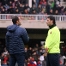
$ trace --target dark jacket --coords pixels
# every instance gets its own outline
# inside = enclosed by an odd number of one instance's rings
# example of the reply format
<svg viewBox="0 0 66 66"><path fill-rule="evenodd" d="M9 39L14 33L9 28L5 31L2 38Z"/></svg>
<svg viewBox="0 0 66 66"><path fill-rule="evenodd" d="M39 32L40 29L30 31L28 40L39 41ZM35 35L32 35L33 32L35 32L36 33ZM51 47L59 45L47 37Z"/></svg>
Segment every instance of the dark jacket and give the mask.
<svg viewBox="0 0 66 66"><path fill-rule="evenodd" d="M12 25L7 27L6 40L6 47L9 53L11 54L24 52L25 51L24 48L24 44L29 41L29 39L26 29L18 26L19 25Z"/></svg>

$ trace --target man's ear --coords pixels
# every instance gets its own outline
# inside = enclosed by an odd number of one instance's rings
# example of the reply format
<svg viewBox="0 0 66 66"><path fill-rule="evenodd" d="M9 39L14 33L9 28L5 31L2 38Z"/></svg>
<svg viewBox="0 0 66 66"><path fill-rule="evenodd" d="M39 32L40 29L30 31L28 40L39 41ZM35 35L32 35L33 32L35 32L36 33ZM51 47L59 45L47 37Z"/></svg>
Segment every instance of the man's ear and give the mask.
<svg viewBox="0 0 66 66"><path fill-rule="evenodd" d="M16 24L18 24L18 20L17 19Z"/></svg>
<svg viewBox="0 0 66 66"><path fill-rule="evenodd" d="M53 20L51 20L51 24L53 24Z"/></svg>

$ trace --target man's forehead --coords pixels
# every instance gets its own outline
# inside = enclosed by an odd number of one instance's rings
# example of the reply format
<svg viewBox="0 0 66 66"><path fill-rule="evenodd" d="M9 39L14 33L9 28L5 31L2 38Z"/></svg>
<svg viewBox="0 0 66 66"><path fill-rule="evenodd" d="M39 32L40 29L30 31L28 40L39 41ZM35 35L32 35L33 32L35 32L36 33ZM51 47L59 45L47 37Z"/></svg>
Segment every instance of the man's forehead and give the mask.
<svg viewBox="0 0 66 66"><path fill-rule="evenodd" d="M47 18L47 20L50 20L50 18Z"/></svg>

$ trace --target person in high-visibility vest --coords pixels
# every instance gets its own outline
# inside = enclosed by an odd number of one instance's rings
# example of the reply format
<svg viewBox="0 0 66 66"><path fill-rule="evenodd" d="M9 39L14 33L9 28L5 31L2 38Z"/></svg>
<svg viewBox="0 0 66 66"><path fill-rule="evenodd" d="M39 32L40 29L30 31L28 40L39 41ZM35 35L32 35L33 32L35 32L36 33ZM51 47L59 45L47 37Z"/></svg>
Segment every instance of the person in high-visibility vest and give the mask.
<svg viewBox="0 0 66 66"><path fill-rule="evenodd" d="M47 37L45 42L45 46L44 47L47 53L47 66L60 66L60 62L59 64L60 60L60 31L58 27L56 26L55 17L51 16L48 16L47 18L47 22L46 22L49 27L49 29Z"/></svg>

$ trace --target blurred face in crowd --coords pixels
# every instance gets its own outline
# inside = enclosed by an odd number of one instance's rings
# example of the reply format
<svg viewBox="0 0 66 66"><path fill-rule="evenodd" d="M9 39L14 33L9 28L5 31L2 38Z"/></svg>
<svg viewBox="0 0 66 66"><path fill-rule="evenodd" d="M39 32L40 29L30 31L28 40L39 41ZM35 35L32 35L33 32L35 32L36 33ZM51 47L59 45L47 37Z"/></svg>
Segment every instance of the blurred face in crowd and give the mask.
<svg viewBox="0 0 66 66"><path fill-rule="evenodd" d="M53 25L53 21L51 20L49 19L51 18L47 18L46 24L49 26Z"/></svg>
<svg viewBox="0 0 66 66"><path fill-rule="evenodd" d="M38 44L36 44L36 47L38 47Z"/></svg>
<svg viewBox="0 0 66 66"><path fill-rule="evenodd" d="M3 7L2 11L4 12L5 10Z"/></svg>
<svg viewBox="0 0 66 66"><path fill-rule="evenodd" d="M10 1L9 4L12 4L12 1Z"/></svg>
<svg viewBox="0 0 66 66"><path fill-rule="evenodd" d="M29 49L32 50L31 46Z"/></svg>
<svg viewBox="0 0 66 66"><path fill-rule="evenodd" d="M28 4L25 5L28 6Z"/></svg>
<svg viewBox="0 0 66 66"><path fill-rule="evenodd" d="M36 11L34 9L33 14L36 14Z"/></svg>
<svg viewBox="0 0 66 66"><path fill-rule="evenodd" d="M20 4L20 7L22 7L22 4Z"/></svg>
<svg viewBox="0 0 66 66"><path fill-rule="evenodd" d="M41 5L37 6L40 8L41 8Z"/></svg>
<svg viewBox="0 0 66 66"><path fill-rule="evenodd" d="M19 12L18 8L17 10L16 8L16 12Z"/></svg>
<svg viewBox="0 0 66 66"><path fill-rule="evenodd" d="M28 14L28 10L26 9L24 10L25 14Z"/></svg>
<svg viewBox="0 0 66 66"><path fill-rule="evenodd" d="M56 10L55 13L58 14L58 10Z"/></svg>
<svg viewBox="0 0 66 66"><path fill-rule="evenodd" d="M27 51L28 50L25 46L25 51Z"/></svg>
<svg viewBox="0 0 66 66"><path fill-rule="evenodd" d="M50 9L50 12L53 13L53 11L54 10Z"/></svg>

